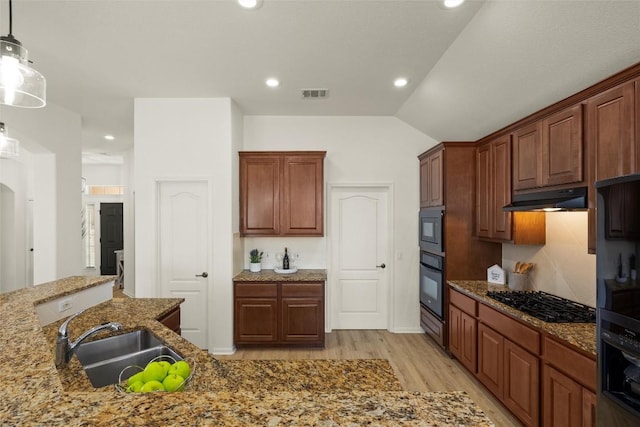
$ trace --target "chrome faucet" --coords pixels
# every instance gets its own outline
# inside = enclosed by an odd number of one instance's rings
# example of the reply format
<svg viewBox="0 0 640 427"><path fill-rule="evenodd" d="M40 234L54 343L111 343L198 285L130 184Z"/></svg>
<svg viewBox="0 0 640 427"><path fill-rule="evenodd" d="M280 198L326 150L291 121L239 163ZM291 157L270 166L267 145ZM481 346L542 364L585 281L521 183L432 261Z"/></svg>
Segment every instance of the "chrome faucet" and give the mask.
<svg viewBox="0 0 640 427"><path fill-rule="evenodd" d="M69 322L85 311L83 310L67 318L64 323L59 327L56 344L56 367L60 368L66 366L74 353L81 343L90 336L107 329L114 331L120 330L122 327L120 323L112 322L104 323L88 330L78 337L76 341L69 343L69 338L67 330Z"/></svg>

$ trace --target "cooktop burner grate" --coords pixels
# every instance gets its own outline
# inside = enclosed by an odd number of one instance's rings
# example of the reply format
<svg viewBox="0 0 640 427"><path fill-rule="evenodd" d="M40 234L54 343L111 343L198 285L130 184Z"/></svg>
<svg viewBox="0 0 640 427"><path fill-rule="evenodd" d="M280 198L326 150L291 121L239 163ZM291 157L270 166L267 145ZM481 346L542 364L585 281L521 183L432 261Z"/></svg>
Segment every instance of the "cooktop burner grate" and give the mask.
<svg viewBox="0 0 640 427"><path fill-rule="evenodd" d="M547 293L540 291L488 291L487 296L504 304L549 323L596 323L596 312L594 308Z"/></svg>

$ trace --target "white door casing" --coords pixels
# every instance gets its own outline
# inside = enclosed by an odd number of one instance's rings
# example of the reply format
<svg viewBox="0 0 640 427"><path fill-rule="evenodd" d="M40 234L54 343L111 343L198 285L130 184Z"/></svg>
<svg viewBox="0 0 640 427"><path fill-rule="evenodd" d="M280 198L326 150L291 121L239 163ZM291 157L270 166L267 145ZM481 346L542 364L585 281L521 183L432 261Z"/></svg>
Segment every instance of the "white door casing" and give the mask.
<svg viewBox="0 0 640 427"><path fill-rule="evenodd" d="M389 287L391 272L390 243L391 215L389 211L391 190L390 186L360 186L330 186L330 222L329 226L331 254L329 284L331 307L330 317L332 329L389 329L390 325L391 301ZM380 268L383 263L387 268Z"/></svg>
<svg viewBox="0 0 640 427"><path fill-rule="evenodd" d="M182 336L202 349L208 349L207 335L208 327L208 306L207 302L208 280L203 273L208 273L209 236L208 225L208 183L204 181L158 181L158 248L159 294L166 298L184 298L185 302L181 306L181 326Z"/></svg>

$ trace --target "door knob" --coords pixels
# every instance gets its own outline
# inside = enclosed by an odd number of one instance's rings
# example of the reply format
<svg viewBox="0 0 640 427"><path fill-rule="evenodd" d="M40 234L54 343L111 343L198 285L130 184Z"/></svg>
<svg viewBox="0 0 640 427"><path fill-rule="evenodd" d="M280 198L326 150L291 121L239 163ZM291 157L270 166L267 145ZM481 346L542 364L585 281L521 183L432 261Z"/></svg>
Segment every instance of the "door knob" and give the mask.
<svg viewBox="0 0 640 427"><path fill-rule="evenodd" d="M201 274L196 275L196 277L201 277L205 278L208 277L208 273L206 272L204 272Z"/></svg>
<svg viewBox="0 0 640 427"><path fill-rule="evenodd" d="M386 267L385 263L380 264L382 265L380 265L375 266L383 269Z"/></svg>

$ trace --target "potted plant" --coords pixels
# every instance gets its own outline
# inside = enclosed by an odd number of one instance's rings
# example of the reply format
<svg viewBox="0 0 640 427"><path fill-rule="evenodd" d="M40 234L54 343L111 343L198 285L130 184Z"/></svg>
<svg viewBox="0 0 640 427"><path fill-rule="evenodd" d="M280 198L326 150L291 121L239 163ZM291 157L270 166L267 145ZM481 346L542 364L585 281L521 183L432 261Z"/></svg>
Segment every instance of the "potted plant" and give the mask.
<svg viewBox="0 0 640 427"><path fill-rule="evenodd" d="M250 252L250 271L253 272L260 272L261 270L261 261L263 254L262 250L260 252L256 249L252 249Z"/></svg>

